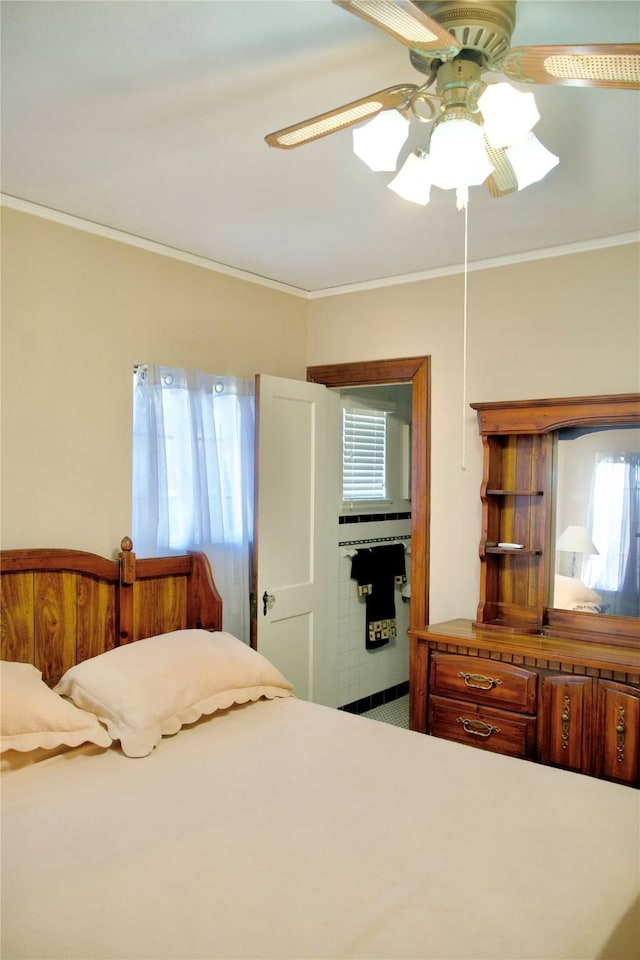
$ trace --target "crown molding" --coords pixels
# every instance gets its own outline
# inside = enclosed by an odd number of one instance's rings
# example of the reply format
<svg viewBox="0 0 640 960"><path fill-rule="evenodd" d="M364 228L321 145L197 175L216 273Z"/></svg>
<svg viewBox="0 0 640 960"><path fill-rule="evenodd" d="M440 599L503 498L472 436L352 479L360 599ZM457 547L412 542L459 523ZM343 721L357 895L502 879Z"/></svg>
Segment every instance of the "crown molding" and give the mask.
<svg viewBox="0 0 640 960"><path fill-rule="evenodd" d="M467 272L491 269L525 263L532 261L582 253L617 246L640 242L640 231L614 236L598 238L593 240L530 251L524 253L467 263ZM465 269L463 263L451 266L376 280L330 288L308 294L308 299L315 299L355 292L366 291L389 286L396 286L463 273Z"/></svg>
<svg viewBox="0 0 640 960"><path fill-rule="evenodd" d="M460 264L407 274L310 291L242 270L113 228L25 200L5 194L0 194L0 205L82 231L122 243L195 266L309 300L341 295L433 279L463 273L465 264ZM598 238L588 241L546 248L508 256L471 262L467 264L468 272L483 270L593 251L611 247L640 242L640 231L620 235Z"/></svg>
<svg viewBox="0 0 640 960"><path fill-rule="evenodd" d="M113 228L25 200L5 194L0 194L0 205L21 212L42 218L75 229L118 242L195 266L283 292L307 298L308 291L245 271L184 251Z"/></svg>

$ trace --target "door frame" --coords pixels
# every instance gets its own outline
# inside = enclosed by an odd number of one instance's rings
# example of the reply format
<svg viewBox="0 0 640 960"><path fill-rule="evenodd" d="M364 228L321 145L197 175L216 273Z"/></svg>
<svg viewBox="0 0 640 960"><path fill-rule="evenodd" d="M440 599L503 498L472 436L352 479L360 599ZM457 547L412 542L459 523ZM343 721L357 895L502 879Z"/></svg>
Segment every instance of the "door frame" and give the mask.
<svg viewBox="0 0 640 960"><path fill-rule="evenodd" d="M430 389L431 385L430 356L311 366L307 368L307 380L333 388L404 383L412 383L411 501L411 582L410 629L429 624L430 469L431 431ZM423 699L415 687L415 676L410 685L410 728L423 729L418 717ZM420 686L426 687L426 677L420 679Z"/></svg>

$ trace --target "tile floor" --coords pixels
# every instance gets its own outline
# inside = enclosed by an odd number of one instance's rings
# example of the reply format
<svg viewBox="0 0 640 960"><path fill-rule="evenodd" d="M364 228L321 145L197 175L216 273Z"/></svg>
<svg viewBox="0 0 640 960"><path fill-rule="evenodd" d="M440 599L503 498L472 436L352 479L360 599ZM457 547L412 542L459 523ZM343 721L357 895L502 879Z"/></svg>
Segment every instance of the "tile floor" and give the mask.
<svg viewBox="0 0 640 960"><path fill-rule="evenodd" d="M362 714L362 716L408 729L409 723L409 696L407 695L390 702L379 706Z"/></svg>

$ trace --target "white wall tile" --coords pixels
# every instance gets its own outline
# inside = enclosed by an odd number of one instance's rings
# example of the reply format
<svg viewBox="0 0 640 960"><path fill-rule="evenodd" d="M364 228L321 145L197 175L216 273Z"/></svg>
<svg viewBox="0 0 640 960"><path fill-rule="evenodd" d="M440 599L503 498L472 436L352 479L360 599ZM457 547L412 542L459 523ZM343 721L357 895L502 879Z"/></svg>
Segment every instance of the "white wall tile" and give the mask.
<svg viewBox="0 0 640 960"><path fill-rule="evenodd" d="M356 582L350 578L351 558L344 556L345 549L358 549L354 547L338 547L336 574L338 581L338 643L339 655L338 704L342 706L409 680L409 642L406 633L409 623L409 605L403 602L399 587L395 593L396 618L398 637L386 646L370 651L366 650L365 639L365 599L358 596ZM342 524L339 533L340 540L363 539L371 540L375 538L405 536L410 533L410 520L396 521L377 521L358 524ZM409 573L410 558L407 554L406 566Z"/></svg>

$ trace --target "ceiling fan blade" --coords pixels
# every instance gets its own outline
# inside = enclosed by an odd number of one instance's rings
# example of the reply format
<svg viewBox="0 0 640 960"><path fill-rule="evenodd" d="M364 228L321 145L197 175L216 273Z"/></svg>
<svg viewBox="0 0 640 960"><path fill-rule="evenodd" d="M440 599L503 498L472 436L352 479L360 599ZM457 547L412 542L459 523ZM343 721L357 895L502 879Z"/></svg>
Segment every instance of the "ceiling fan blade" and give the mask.
<svg viewBox="0 0 640 960"><path fill-rule="evenodd" d="M497 198L510 194L518 189L518 184L515 172L508 158L504 148L493 148L485 136L484 141L486 150L490 161L494 165L494 170L487 179L485 183L491 196Z"/></svg>
<svg viewBox="0 0 640 960"><path fill-rule="evenodd" d="M640 90L640 44L603 44L584 46L535 46L510 48L498 68L513 81Z"/></svg>
<svg viewBox="0 0 640 960"><path fill-rule="evenodd" d="M340 130L372 118L382 111L407 106L410 96L419 89L414 83L390 87L322 114L266 135L265 140L269 146L285 149L291 149Z"/></svg>
<svg viewBox="0 0 640 960"><path fill-rule="evenodd" d="M446 53L453 56L462 49L462 45L443 27L436 21L422 12L418 6L409 0L331 0L337 5L385 31L388 34L408 47L413 49Z"/></svg>

